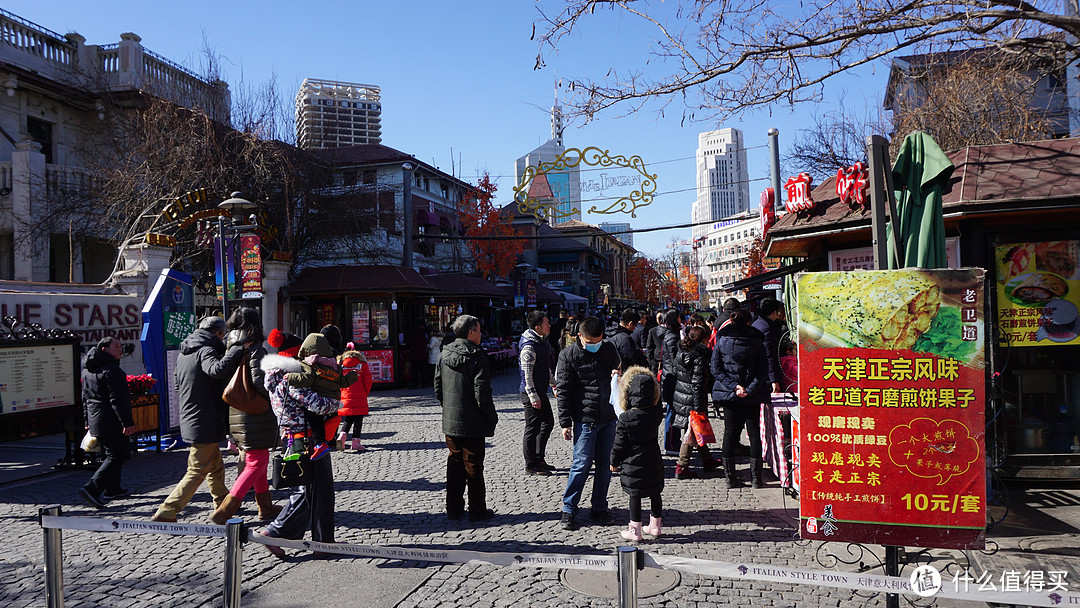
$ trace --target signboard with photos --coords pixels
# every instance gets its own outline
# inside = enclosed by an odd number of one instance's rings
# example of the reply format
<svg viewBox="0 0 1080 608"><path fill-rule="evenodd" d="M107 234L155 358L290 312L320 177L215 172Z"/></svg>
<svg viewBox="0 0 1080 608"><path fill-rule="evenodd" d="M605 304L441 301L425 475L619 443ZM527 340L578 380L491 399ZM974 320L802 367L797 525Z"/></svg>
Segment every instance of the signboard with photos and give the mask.
<svg viewBox="0 0 1080 608"><path fill-rule="evenodd" d="M1080 342L1080 241L1050 241L1035 243L1015 243L995 247L997 304L997 318L999 326L1011 346L1076 345Z"/></svg>
<svg viewBox="0 0 1080 608"><path fill-rule="evenodd" d="M902 270L888 271L821 272L801 275L798 284L799 344L800 536L817 540L963 549L984 547L986 499L984 435L985 331L983 280L986 272L980 269Z"/></svg>

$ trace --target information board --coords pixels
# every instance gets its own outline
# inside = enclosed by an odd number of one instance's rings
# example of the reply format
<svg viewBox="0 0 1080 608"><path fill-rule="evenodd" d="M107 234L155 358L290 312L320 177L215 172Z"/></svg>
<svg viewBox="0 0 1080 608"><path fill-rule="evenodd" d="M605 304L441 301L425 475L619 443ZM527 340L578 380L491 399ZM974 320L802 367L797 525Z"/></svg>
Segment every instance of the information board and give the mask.
<svg viewBox="0 0 1080 608"><path fill-rule="evenodd" d="M815 540L961 549L983 548L986 516L985 451L985 328L982 269L932 270L906 269L894 271L823 272L803 274L798 282L800 415L799 419L801 537Z"/></svg>
<svg viewBox="0 0 1080 608"><path fill-rule="evenodd" d="M0 414L31 411L77 404L75 390L77 376L71 346L66 344L53 346L46 345L26 346L15 344L4 344L0 349Z"/></svg>

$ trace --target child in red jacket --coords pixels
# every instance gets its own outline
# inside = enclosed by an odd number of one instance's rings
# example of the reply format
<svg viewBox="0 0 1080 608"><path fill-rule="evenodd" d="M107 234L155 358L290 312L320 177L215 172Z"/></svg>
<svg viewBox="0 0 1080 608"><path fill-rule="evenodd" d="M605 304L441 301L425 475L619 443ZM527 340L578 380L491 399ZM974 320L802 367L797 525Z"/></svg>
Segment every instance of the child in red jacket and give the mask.
<svg viewBox="0 0 1080 608"><path fill-rule="evenodd" d="M351 385L341 390L342 407L338 413L342 419L337 438L339 444L343 449L351 434L351 450L362 451L367 449L360 442L363 420L368 413L368 396L373 382L370 368L362 352L350 349L344 352L339 358L343 373L355 371L358 377L357 381Z"/></svg>

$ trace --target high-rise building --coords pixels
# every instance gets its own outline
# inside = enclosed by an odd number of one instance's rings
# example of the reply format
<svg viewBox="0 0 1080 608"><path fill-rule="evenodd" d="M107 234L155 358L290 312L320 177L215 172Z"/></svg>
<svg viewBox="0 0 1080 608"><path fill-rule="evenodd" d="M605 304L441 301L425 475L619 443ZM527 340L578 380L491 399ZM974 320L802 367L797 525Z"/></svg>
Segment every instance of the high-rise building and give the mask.
<svg viewBox="0 0 1080 608"><path fill-rule="evenodd" d="M734 127L699 133L699 142L696 154L696 174L697 196L692 214L693 222L715 222L749 210L750 206L749 179L746 151L742 132ZM694 239L703 236L710 229L708 225L694 226Z"/></svg>
<svg viewBox="0 0 1080 608"><path fill-rule="evenodd" d="M616 239L633 248L633 234L629 232L632 228L629 222L603 222L598 225L600 229L610 233L616 232L620 233L613 235Z"/></svg>
<svg viewBox="0 0 1080 608"><path fill-rule="evenodd" d="M305 78L296 96L295 105L297 145L304 149L324 149L366 144L381 144L381 113L380 90L379 86Z"/></svg>
<svg viewBox="0 0 1080 608"><path fill-rule="evenodd" d="M691 208L691 221L695 224L692 231L695 250L699 255L699 268L705 268L706 247L701 246L712 224L748 211L750 207L749 180L746 150L741 129L725 128L699 134L696 156L696 173L697 197ZM704 285L707 277L699 277Z"/></svg>
<svg viewBox="0 0 1080 608"><path fill-rule="evenodd" d="M553 225L572 220L581 221L580 184L580 171L576 166L558 171L545 171L534 176L529 183L527 193L528 198L540 204L549 206L553 211L546 219ZM517 160L515 164L515 185L520 184L527 167L538 167L542 163L552 163L566 151L563 141L563 124L561 110L557 105L551 109L552 125L551 138L540 146Z"/></svg>

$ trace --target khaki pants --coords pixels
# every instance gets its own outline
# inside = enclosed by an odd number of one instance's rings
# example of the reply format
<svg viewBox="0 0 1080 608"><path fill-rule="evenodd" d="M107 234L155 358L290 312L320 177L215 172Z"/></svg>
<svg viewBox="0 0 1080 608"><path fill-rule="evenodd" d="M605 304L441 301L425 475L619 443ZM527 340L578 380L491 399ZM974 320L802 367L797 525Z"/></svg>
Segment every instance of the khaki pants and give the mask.
<svg viewBox="0 0 1080 608"><path fill-rule="evenodd" d="M187 505L206 478L216 507L222 502L228 493L224 477L224 464L218 443L203 443L190 445L186 474L158 509L157 517L173 518Z"/></svg>

